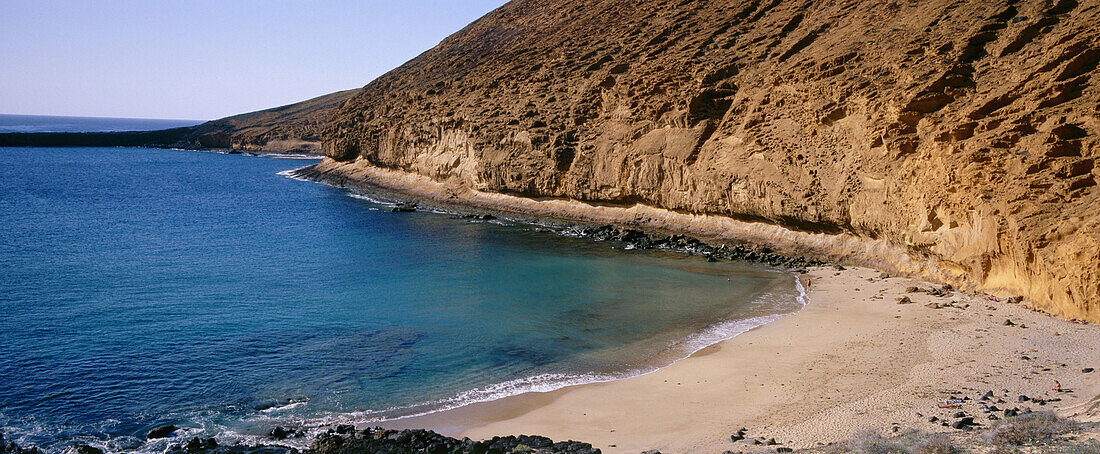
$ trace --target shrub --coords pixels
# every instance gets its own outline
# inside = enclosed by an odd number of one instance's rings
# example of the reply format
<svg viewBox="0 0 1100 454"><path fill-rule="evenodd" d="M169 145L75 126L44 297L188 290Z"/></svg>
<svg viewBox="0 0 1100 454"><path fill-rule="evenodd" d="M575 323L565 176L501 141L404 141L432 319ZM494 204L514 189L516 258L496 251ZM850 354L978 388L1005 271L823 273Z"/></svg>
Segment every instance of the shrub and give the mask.
<svg viewBox="0 0 1100 454"><path fill-rule="evenodd" d="M1061 434L1075 429L1076 425L1073 421L1060 418L1052 412L1033 412L1002 421L991 428L987 435L989 441L995 445L1007 445L1018 446L1039 443L1049 440L1055 435Z"/></svg>
<svg viewBox="0 0 1100 454"><path fill-rule="evenodd" d="M881 454L910 454L910 451L896 441L882 437L877 431L871 430L866 430L860 432L850 440L846 442L832 447L827 452L831 454L836 453Z"/></svg>
<svg viewBox="0 0 1100 454"><path fill-rule="evenodd" d="M895 438L885 438L875 431L868 430L859 433L847 442L831 446L825 452L829 454L851 453L862 454L960 454L965 452L953 444L948 436L941 434L930 434L915 430L908 431Z"/></svg>
<svg viewBox="0 0 1100 454"><path fill-rule="evenodd" d="M943 434L932 434L925 437L923 441L918 444L915 451L918 454L956 454L964 452L953 444L949 437Z"/></svg>
<svg viewBox="0 0 1100 454"><path fill-rule="evenodd" d="M1100 454L1100 440L1089 440L1082 442L1070 444L1055 452L1061 454Z"/></svg>

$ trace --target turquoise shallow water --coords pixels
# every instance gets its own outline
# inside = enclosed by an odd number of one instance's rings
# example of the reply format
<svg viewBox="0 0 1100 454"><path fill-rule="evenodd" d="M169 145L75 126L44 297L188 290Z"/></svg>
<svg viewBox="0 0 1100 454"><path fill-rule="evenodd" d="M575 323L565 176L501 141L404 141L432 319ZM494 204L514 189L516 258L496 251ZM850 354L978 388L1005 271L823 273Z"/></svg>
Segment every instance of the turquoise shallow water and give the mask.
<svg viewBox="0 0 1100 454"><path fill-rule="evenodd" d="M364 422L416 414L527 391L635 375L668 364L703 347L801 307L799 288L791 275L752 264L714 263L676 252L624 251L620 245L571 236L572 229L507 221L470 221L446 212L391 213L385 201L279 175L308 161L172 150L108 148L0 148L0 424L0 431L22 442L58 449L78 441L117 451L159 451L169 442L200 434L256 443L275 425L315 427L338 421ZM145 445L143 432L164 422L186 427L173 439Z"/></svg>

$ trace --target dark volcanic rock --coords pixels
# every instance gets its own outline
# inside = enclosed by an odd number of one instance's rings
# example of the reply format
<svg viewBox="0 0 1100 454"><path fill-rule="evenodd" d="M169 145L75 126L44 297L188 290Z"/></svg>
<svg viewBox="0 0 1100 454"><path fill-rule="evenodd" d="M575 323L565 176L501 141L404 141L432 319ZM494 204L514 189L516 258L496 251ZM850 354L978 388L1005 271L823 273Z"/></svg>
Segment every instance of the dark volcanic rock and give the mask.
<svg viewBox="0 0 1100 454"><path fill-rule="evenodd" d="M767 248L754 248L740 245L728 246L730 245L713 246L694 238L679 234L666 236L660 235L651 235L641 230L617 227L613 225L602 225L583 229L581 234L594 239L604 241L615 241L627 244L637 249L660 249L681 251L704 256L710 263L722 260L737 260L754 262L781 268L796 269L825 265L824 261L803 257L795 257L778 254Z"/></svg>
<svg viewBox="0 0 1100 454"><path fill-rule="evenodd" d="M151 440L154 439L165 438L171 436L178 428L175 426L170 424L168 425L163 425L153 429L148 432L146 438Z"/></svg>
<svg viewBox="0 0 1100 454"><path fill-rule="evenodd" d="M277 426L269 432L269 436L277 440L283 440L289 438L295 438L304 436L305 435L304 431L284 428L280 426Z"/></svg>
<svg viewBox="0 0 1100 454"><path fill-rule="evenodd" d="M0 433L0 454L40 454L40 451L36 447L23 448L19 446L13 441L5 439L2 433Z"/></svg>
<svg viewBox="0 0 1100 454"><path fill-rule="evenodd" d="M519 450L524 446L536 453L545 454L597 454L601 451L593 448L590 444L572 441L560 442L556 443L546 437L522 435L518 436L496 437L485 441L460 440L440 435L434 432L425 430L406 430L400 431L377 428L362 430L351 435L323 434L317 438L306 452L313 454L355 454L378 453L405 454L423 453L438 454L475 454L510 453Z"/></svg>
<svg viewBox="0 0 1100 454"><path fill-rule="evenodd" d="M293 448L282 446L269 446L265 445L255 446L236 445L228 446L219 445L215 439L211 438L200 438L196 437L189 440L182 445L174 445L169 447L165 454L297 454L300 452Z"/></svg>

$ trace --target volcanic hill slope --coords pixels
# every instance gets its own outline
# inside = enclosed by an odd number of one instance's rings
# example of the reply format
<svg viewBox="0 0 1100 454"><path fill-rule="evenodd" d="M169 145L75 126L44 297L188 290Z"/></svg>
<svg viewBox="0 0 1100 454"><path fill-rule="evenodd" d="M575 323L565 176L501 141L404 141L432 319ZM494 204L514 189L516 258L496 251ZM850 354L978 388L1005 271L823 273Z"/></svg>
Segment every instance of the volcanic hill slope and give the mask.
<svg viewBox="0 0 1100 454"><path fill-rule="evenodd" d="M627 206L640 203L683 213L716 215L783 226L797 231L855 236L902 250L905 261L868 251L863 261L882 268L928 276L958 285L1023 295L1037 307L1058 314L1100 321L1100 193L1096 186L1100 99L1096 65L1100 62L1100 6L1096 0L1022 1L731 0L515 0L485 16L417 58L372 82L339 109L324 138L325 161L316 169L331 176L348 175L357 168L384 168L426 176L450 187L536 198L549 197Z"/></svg>
<svg viewBox="0 0 1100 454"><path fill-rule="evenodd" d="M96 133L0 133L0 146L37 146L41 147L94 146L130 146L167 147L307 153L319 153L321 145L321 132L339 105L352 97L356 90L347 90L288 105L210 121L194 126L151 131L106 132Z"/></svg>

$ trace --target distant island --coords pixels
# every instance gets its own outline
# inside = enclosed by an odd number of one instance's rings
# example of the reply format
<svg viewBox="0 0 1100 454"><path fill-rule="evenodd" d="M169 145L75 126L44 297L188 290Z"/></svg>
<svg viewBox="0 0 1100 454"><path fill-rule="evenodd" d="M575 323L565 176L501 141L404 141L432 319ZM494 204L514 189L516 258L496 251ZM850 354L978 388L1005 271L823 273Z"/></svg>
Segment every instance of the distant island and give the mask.
<svg viewBox="0 0 1100 454"><path fill-rule="evenodd" d="M219 119L192 126L150 131L88 132L0 133L0 146L70 147L75 146L92 146L163 147L197 149L216 149L319 154L323 129L338 106L352 97L357 90L346 90L288 105Z"/></svg>

